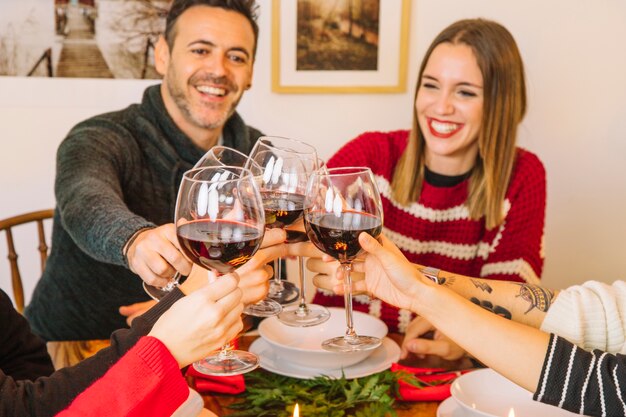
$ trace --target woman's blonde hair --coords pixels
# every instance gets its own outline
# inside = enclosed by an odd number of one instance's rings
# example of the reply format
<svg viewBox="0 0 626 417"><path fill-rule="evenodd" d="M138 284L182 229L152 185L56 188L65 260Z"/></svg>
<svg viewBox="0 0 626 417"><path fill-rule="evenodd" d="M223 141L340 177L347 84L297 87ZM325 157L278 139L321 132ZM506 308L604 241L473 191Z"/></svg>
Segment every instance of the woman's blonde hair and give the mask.
<svg viewBox="0 0 626 417"><path fill-rule="evenodd" d="M515 160L517 129L526 112L526 92L524 72L522 60L514 38L506 28L495 22L483 19L469 19L456 22L444 29L435 39L427 51L420 68L414 99L415 104L425 67L434 49L441 43L464 44L472 49L483 77L483 114L478 140L479 152L469 180L468 208L471 218L476 220L484 215L487 229L491 229L502 223L504 215L502 208ZM392 182L392 188L395 199L402 204L407 205L418 200L420 196L425 174L424 161L425 143L423 134L419 127L414 103L413 124L406 148L395 169Z"/></svg>

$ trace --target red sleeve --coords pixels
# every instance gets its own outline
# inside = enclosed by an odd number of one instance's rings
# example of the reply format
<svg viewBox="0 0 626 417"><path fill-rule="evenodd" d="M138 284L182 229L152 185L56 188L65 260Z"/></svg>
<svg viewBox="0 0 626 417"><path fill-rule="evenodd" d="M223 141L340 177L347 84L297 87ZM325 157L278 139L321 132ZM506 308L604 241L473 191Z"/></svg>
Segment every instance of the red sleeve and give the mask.
<svg viewBox="0 0 626 417"><path fill-rule="evenodd" d="M544 167L538 157L531 153L520 149L507 194L508 210L503 224L492 232L500 234L493 239L493 245L481 271L481 276L496 279L525 282L536 284L542 273L544 261L543 244L546 204L546 175Z"/></svg>
<svg viewBox="0 0 626 417"><path fill-rule="evenodd" d="M101 378L83 392L69 406L56 417L82 417L87 416L114 417L170 416L187 398L189 394L189 389L175 360L162 342L152 337L142 337L134 347L130 350Z"/></svg>

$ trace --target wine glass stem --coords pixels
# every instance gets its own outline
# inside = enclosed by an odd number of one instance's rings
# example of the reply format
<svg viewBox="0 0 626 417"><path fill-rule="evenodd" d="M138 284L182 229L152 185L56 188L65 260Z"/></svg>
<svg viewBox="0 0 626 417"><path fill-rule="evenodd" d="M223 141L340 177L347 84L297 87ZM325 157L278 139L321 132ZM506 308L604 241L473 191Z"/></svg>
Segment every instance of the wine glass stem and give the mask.
<svg viewBox="0 0 626 417"><path fill-rule="evenodd" d="M181 276L180 272L176 272L175 274L168 282L165 287L160 288L164 291L169 292L171 291L177 286Z"/></svg>
<svg viewBox="0 0 626 417"><path fill-rule="evenodd" d="M235 358L236 357L234 353L232 351L234 347L232 343L230 342L227 343L221 347L219 355L219 361L223 361Z"/></svg>
<svg viewBox="0 0 626 417"><path fill-rule="evenodd" d="M347 327L346 332L344 337L349 340L350 339L354 339L357 335L354 329L353 318L352 288L351 276L352 262L344 262L340 264L343 269L344 275L344 300L346 312L346 323Z"/></svg>
<svg viewBox="0 0 626 417"><path fill-rule="evenodd" d="M224 361L236 358L236 354L232 353L234 348L232 341L229 341L221 347L219 354L219 360ZM223 274L222 274L215 270L211 270L213 273L213 278L210 273L208 276L209 282L212 282L211 279L216 280L220 278Z"/></svg>
<svg viewBox="0 0 626 417"><path fill-rule="evenodd" d="M281 258L279 258L274 260L274 281L272 287L273 293L280 293L284 288L283 283L282 285L281 268Z"/></svg>
<svg viewBox="0 0 626 417"><path fill-rule="evenodd" d="M303 257L299 256L298 259L299 282L300 288L300 301L298 309L296 314L299 316L306 316L308 310L306 304L306 297L304 273L304 262Z"/></svg>

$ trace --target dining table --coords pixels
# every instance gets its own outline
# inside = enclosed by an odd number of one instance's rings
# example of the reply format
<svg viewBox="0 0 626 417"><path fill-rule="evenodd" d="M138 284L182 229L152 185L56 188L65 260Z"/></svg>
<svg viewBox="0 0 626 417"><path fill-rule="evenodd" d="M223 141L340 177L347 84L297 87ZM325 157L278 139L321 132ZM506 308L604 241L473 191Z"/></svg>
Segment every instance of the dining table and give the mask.
<svg viewBox="0 0 626 417"><path fill-rule="evenodd" d="M431 355L427 355L423 358L419 358L415 356L403 360L399 363L409 366L428 368L441 368L449 370L459 370L471 368L473 365L469 358L464 358L453 361L445 360L439 357ZM398 417L436 417L439 401L401 401L397 400L394 408ZM219 416L227 416L235 411L228 407L239 399L234 395L207 392L201 394L206 408ZM238 345L239 349L247 350L250 346L259 336L254 333L247 333L239 338ZM395 333L391 333L386 335L400 345L404 335ZM189 383L193 387L193 379L189 376Z"/></svg>

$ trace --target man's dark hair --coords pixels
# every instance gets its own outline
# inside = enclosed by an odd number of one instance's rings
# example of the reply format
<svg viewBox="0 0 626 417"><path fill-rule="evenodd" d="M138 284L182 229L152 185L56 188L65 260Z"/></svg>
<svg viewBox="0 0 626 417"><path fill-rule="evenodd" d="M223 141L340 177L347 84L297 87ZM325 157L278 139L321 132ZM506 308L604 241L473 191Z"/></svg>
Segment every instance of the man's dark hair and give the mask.
<svg viewBox="0 0 626 417"><path fill-rule="evenodd" d="M255 0L173 0L169 11L166 18L166 26L164 36L170 50L173 48L174 42L176 35L175 25L179 17L189 8L200 5L220 8L236 12L242 15L248 20L252 27L254 34L254 44L253 57L255 56L257 47L259 27L256 21L258 6Z"/></svg>

